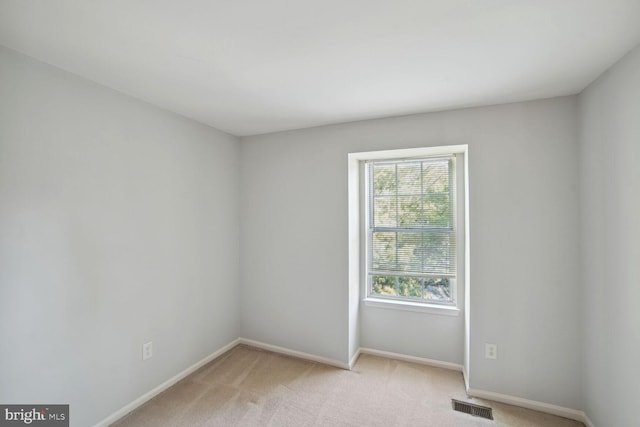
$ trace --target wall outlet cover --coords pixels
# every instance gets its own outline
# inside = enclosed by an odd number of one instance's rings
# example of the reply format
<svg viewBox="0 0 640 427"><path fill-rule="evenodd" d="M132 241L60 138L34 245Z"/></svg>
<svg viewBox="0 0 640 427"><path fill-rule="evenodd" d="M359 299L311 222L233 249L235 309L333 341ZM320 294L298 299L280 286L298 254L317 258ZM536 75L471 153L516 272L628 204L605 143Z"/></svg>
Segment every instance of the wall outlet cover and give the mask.
<svg viewBox="0 0 640 427"><path fill-rule="evenodd" d="M153 351L152 342L147 342L149 343L144 343L142 346L142 359L143 361L148 359L152 357L153 355Z"/></svg>
<svg viewBox="0 0 640 427"><path fill-rule="evenodd" d="M497 346L496 344L486 343L485 346L485 358L488 359L497 359Z"/></svg>

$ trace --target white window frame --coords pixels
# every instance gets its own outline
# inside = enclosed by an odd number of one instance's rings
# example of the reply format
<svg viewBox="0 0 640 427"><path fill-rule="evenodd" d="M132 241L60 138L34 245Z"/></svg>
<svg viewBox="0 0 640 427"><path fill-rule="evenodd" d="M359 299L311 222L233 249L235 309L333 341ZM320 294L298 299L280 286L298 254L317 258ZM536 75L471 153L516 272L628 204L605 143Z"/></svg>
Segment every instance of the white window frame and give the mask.
<svg viewBox="0 0 640 427"><path fill-rule="evenodd" d="M467 196L467 145L461 145L377 151L349 154L350 202L350 279L358 279L361 299L365 306L458 316L460 311L458 291L466 279L465 273L467 251L466 246L467 240L466 231L468 223ZM368 229L368 210L367 192L368 178L365 172L365 162L375 160L396 160L445 156L456 156L456 200L454 204L456 212L457 258L457 273L455 279L451 279L452 303L439 303L431 301L407 300L400 298L388 298L377 295L369 295L369 275L367 270L369 253L367 241ZM357 267L357 272L351 271Z"/></svg>

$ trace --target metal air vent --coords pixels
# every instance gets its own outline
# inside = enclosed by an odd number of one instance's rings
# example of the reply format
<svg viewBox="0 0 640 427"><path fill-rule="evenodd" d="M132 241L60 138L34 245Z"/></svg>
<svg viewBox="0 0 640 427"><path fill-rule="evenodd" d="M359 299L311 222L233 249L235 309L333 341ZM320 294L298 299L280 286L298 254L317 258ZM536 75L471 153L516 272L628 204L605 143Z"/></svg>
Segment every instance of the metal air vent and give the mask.
<svg viewBox="0 0 640 427"><path fill-rule="evenodd" d="M452 398L452 405L454 410L457 411L466 413L475 416L488 419L493 420L492 412L492 408L461 401Z"/></svg>

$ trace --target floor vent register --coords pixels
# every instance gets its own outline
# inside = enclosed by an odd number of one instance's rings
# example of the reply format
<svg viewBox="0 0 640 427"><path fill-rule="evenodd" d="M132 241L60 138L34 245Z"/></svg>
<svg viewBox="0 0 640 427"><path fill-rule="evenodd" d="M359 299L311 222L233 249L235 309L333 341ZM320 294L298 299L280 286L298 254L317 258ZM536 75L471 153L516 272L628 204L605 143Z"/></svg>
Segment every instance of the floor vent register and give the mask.
<svg viewBox="0 0 640 427"><path fill-rule="evenodd" d="M475 416L488 419L493 420L492 408L461 401L452 398L452 405L454 410L465 413Z"/></svg>

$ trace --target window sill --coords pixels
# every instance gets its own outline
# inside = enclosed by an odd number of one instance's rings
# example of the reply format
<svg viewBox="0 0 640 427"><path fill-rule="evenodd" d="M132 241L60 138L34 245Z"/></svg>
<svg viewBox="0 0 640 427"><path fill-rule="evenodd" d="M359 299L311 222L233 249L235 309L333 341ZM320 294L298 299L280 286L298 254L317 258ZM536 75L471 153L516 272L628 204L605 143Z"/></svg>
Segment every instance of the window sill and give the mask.
<svg viewBox="0 0 640 427"><path fill-rule="evenodd" d="M366 306L379 308L418 312L449 316L459 316L460 312L460 308L453 306L445 306L433 304L427 304L404 301L394 301L382 299L370 298L366 298L362 300Z"/></svg>

